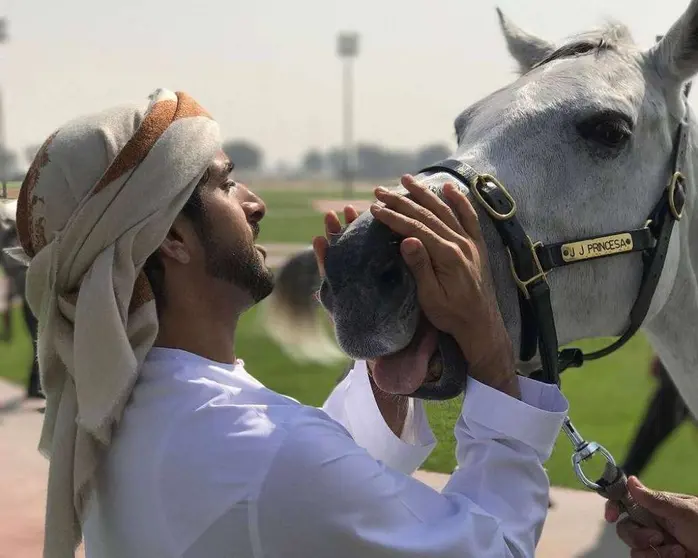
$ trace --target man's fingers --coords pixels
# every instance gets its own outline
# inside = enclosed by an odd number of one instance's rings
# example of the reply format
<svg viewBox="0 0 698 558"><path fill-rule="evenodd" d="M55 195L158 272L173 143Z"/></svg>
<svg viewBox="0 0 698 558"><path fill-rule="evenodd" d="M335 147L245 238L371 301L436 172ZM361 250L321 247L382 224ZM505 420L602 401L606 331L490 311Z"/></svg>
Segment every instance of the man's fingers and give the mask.
<svg viewBox="0 0 698 558"><path fill-rule="evenodd" d="M339 219L337 215L334 211L328 211L325 216L325 232L327 237L341 233L341 224Z"/></svg>
<svg viewBox="0 0 698 558"><path fill-rule="evenodd" d="M319 236L313 238L312 245L314 250L316 261L320 276L323 278L325 277L325 268L324 264L328 243L327 238Z"/></svg>
<svg viewBox="0 0 698 558"><path fill-rule="evenodd" d="M385 190L376 189L375 195L380 202L384 203L387 208L402 215L422 224L423 227L435 232L439 236L454 243L460 239L459 233L456 232L433 213L405 196Z"/></svg>
<svg viewBox="0 0 698 558"><path fill-rule="evenodd" d="M402 185L406 188L415 202L431 212L441 221L458 234L462 236L463 229L452 209L433 192L428 188L419 184L413 176L409 175L404 175L401 180Z"/></svg>
<svg viewBox="0 0 698 558"><path fill-rule="evenodd" d="M412 272L414 276L421 294L436 293L439 288L439 284L436 278L429 255L423 244L416 238L407 238L402 241L400 247L403 258L405 262Z"/></svg>
<svg viewBox="0 0 698 558"><path fill-rule="evenodd" d="M359 216L358 212L353 206L349 205L344 208L344 212L345 222L347 225L353 222Z"/></svg>
<svg viewBox="0 0 698 558"><path fill-rule="evenodd" d="M477 242L481 237L481 230L479 224L479 219L477 213L465 194L462 191L451 184L444 185L444 194L451 203L462 227L466 234Z"/></svg>
<svg viewBox="0 0 698 558"><path fill-rule="evenodd" d="M373 204L370 210L375 218L390 228L392 231L405 238L412 237L419 239L431 254L437 253L444 248L444 240L439 237L436 233L427 226L417 220L404 215L387 207L383 207L377 204Z"/></svg>
<svg viewBox="0 0 698 558"><path fill-rule="evenodd" d="M631 476L628 480L627 486L631 495L640 506L644 507L655 515L663 519L674 520L681 515L684 509L684 500L675 497L670 493L652 490L644 486L637 477Z"/></svg>
<svg viewBox="0 0 698 558"><path fill-rule="evenodd" d="M610 523L615 523L620 516L620 509L618 505L614 502L610 500L606 502L605 509L605 520Z"/></svg>
<svg viewBox="0 0 698 558"><path fill-rule="evenodd" d="M626 545L633 549L648 549L653 546L657 547L664 542L664 535L659 531L642 527L628 519L626 519L618 523L616 530L619 537Z"/></svg>
<svg viewBox="0 0 698 558"><path fill-rule="evenodd" d="M668 546L656 547L644 550L631 550L630 558L686 558L687 556L685 549L679 545L666 545Z"/></svg>

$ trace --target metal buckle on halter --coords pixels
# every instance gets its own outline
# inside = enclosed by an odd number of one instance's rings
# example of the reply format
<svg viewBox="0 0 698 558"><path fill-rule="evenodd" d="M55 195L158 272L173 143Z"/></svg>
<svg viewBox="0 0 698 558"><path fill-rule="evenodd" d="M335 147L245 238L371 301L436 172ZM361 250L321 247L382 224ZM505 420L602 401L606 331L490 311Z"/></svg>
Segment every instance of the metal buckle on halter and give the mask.
<svg viewBox="0 0 698 558"><path fill-rule="evenodd" d="M509 257L510 269L513 277L519 289L523 292L526 299L530 299L530 294L527 286L536 281L541 280L547 281L547 275L540 262L536 249L537 247L542 246L541 242L533 243L531 239L527 236L528 243L531 254L537 270L537 273L529 279L523 280L518 276L510 249L507 247L507 252Z"/></svg>
<svg viewBox="0 0 698 558"><path fill-rule="evenodd" d="M602 489L599 484L589 479L585 474L581 466L582 462L590 458L597 453L601 454L609 464L616 466L614 458L604 447L595 442L587 442L577 431L568 418L566 418L563 424L563 430L574 446L574 452L572 455L572 461L574 470L577 477L585 486L593 490L598 491Z"/></svg>
<svg viewBox="0 0 698 558"><path fill-rule="evenodd" d="M493 176L489 174L482 174L477 176L471 181L470 188L471 191L477 200L484 208L493 219L503 221L510 219L516 214L517 209L516 202L503 185ZM505 214L499 213L485 201L478 188L480 184L490 182L491 183L501 190L507 200L511 205L511 209Z"/></svg>
<svg viewBox="0 0 698 558"><path fill-rule="evenodd" d="M682 205L680 211L676 206L675 195L676 191L676 187L679 182L683 185L685 178L682 173L677 171L672 176L668 191L668 199L670 210L674 218L678 221L681 219L685 203Z"/></svg>

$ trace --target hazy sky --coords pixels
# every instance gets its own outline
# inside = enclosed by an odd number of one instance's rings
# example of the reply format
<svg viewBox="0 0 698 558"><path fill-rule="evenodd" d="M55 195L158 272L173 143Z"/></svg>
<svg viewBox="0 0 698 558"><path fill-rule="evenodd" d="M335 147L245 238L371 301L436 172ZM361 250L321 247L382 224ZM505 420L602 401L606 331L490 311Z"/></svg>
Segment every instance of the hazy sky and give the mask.
<svg viewBox="0 0 698 558"><path fill-rule="evenodd" d="M515 69L499 29L494 6L499 5L517 24L548 39L557 40L596 25L610 17L627 23L639 44L649 45L657 34L663 34L688 5L688 0L373 0L227 0L0 0L0 12L9 15L10 43L0 46L0 88L4 97L7 143L14 150L40 141L69 118L126 101L145 99L156 86L190 92L218 119L225 137L252 139L264 148L269 162L294 161L309 147L324 148L341 143L341 66L335 54L336 32L347 29L360 32L360 56L356 63L356 138L409 149L432 141L453 142L452 121L464 107L513 78Z"/></svg>

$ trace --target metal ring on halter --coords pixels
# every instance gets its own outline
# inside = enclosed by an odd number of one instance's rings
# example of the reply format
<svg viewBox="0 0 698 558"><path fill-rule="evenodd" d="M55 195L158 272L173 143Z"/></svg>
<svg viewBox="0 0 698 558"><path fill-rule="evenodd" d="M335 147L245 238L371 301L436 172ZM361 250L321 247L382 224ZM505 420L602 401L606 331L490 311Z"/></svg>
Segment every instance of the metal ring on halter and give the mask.
<svg viewBox="0 0 698 558"><path fill-rule="evenodd" d="M675 193L676 189L677 183L681 182L682 183L686 180L682 173L676 171L673 175L669 186L668 199L669 204L671 213L677 221L681 219L683 211L683 204L680 209L676 207Z"/></svg>
<svg viewBox="0 0 698 558"><path fill-rule="evenodd" d="M506 189L493 175L487 174L482 174L473 178L469 184L470 190L476 199L484 208L492 218L501 221L511 219L516 213L517 209L516 202ZM494 185L500 190L511 207L507 213L500 213L489 204L483 197L479 189L480 184L489 183Z"/></svg>
<svg viewBox="0 0 698 558"><path fill-rule="evenodd" d="M599 453L612 465L616 465L614 458L604 447L595 442L588 442L587 444L574 452L572 456L572 461L575 473L577 477L584 485L593 490L597 491L603 489L600 485L590 480L584 473L580 464L594 455L594 454Z"/></svg>

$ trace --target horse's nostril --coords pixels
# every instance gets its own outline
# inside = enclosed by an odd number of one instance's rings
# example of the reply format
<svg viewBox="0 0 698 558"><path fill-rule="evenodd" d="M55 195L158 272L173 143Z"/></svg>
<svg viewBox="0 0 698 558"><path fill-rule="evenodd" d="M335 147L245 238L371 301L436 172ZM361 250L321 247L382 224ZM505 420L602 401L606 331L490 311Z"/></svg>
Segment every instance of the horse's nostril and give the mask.
<svg viewBox="0 0 698 558"><path fill-rule="evenodd" d="M382 285L392 287L397 285L401 282L402 276L400 268L396 265L392 265L380 273L379 280Z"/></svg>

